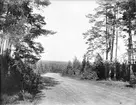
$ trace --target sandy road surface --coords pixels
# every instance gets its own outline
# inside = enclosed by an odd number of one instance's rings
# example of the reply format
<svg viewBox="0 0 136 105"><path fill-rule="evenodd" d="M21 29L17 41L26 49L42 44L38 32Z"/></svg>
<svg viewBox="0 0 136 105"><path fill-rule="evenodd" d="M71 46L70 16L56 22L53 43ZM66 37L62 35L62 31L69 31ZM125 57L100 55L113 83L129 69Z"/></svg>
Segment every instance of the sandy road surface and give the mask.
<svg viewBox="0 0 136 105"><path fill-rule="evenodd" d="M106 87L103 87L96 84L94 84L90 82L86 82L69 78L67 77L62 77L58 74L52 73L48 73L43 76L46 76L51 77L55 79L55 80L59 82L57 85L48 90L44 90L42 91L45 96L47 97L43 97L38 103L38 105L136 105L136 94L130 94L126 92L118 90L119 89L114 89Z"/></svg>

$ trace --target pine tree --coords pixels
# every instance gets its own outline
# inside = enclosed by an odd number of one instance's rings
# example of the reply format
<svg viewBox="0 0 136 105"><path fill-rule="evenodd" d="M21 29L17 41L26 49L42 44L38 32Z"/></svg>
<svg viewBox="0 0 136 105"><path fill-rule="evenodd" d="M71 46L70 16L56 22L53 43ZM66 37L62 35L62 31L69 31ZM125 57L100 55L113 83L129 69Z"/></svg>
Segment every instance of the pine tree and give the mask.
<svg viewBox="0 0 136 105"><path fill-rule="evenodd" d="M8 82L7 80L11 78L17 78L13 80L20 80L16 83L15 88L17 84L17 86L21 87L20 90L25 90L25 89L30 92L31 92L31 88L37 88L35 86L39 80L39 75L35 74L32 68L32 65L36 63L40 58L40 54L43 52L43 48L41 44L36 42L34 42L34 39L41 35L54 34L54 32L47 30L43 28L43 25L47 25L46 24L44 20L44 17L39 14L35 14L33 11L34 6L38 6L37 7L41 5L45 6L49 5L49 1L43 0L45 1L37 0L32 1L30 0L10 0L12 1L6 0L1 0L0 3L0 64L0 68L2 80L1 82L4 83ZM19 76L17 76L13 75L15 74ZM5 86L2 83L3 87ZM29 89L27 87L28 85Z"/></svg>

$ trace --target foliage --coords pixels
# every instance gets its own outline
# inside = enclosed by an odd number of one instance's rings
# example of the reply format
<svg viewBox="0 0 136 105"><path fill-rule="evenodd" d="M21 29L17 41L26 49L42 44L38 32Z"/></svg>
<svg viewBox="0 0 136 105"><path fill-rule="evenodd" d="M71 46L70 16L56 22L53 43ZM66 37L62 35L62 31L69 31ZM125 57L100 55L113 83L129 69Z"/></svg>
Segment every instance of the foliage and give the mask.
<svg viewBox="0 0 136 105"><path fill-rule="evenodd" d="M73 61L72 66L74 73L74 75L79 75L80 73L81 68L81 64L79 60L75 57Z"/></svg>
<svg viewBox="0 0 136 105"><path fill-rule="evenodd" d="M63 69L62 74L63 75L75 76L79 76L81 71L82 66L80 61L75 57L72 62L70 61L68 62L65 69Z"/></svg>
<svg viewBox="0 0 136 105"><path fill-rule="evenodd" d="M43 6L47 6L49 5L49 1L45 0L33 0L35 1L29 0L1 0L0 3L0 66L1 84L2 92L1 94L5 93L6 94L17 92L22 92L20 93L27 92L33 94L35 94L38 90L39 86L41 83L41 79L40 75L34 72L33 67L40 58L40 55L43 51L44 50L41 44L34 41L34 39L41 35L54 34L55 32L48 30L44 29L43 26L46 25L45 20L44 22L44 17L39 14L35 14L34 12L34 8L38 8L42 5Z"/></svg>
<svg viewBox="0 0 136 105"><path fill-rule="evenodd" d="M92 27L87 32L83 33L84 36L87 41L86 40L86 44L88 44L87 54L88 53L89 53L91 57L90 58L90 59L94 57L95 55L96 57L96 53L100 53L103 54L106 50L107 55L105 56L108 56L108 52L109 54L110 50L114 50L112 48L114 41L114 37L115 31L114 33L115 23L115 18L114 14L115 8L112 4L107 2L103 2L104 0L100 2L99 3L100 6L94 9L97 12L94 14L89 14L88 13L87 18L89 18L89 23L91 23Z"/></svg>
<svg viewBox="0 0 136 105"><path fill-rule="evenodd" d="M80 70L80 73L79 74L75 74L75 71L77 70L78 72L78 69L77 69L72 68L76 66L72 66L74 61L72 62L68 62L67 67L67 68L63 70L62 74L65 75L69 76L80 77L81 79L96 80L104 80L102 79L106 80L109 79L116 80L129 81L129 77L128 72L129 72L128 68L128 64L126 63L112 62L104 61L100 55L101 54L97 54L97 57L96 55L94 63L90 63L86 57L85 55L82 62L82 64L79 70ZM136 64L133 64L133 68L132 66L134 73L135 71L135 66ZM133 79L132 81L136 81L135 80L135 75ZM136 82L132 82L134 83Z"/></svg>
<svg viewBox="0 0 136 105"><path fill-rule="evenodd" d="M128 81L131 80L131 76L135 73L131 73L132 69L133 68L131 68L134 63L135 59L135 41L133 36L135 35L135 31L136 21L135 19L136 15L136 2L133 0L122 0L118 1L114 0L96 0L99 5L98 7L94 9L95 13L93 14L89 14L86 16L89 20L89 22L92 26L87 32L83 33L84 37L86 40L86 44L88 44L87 54L89 55L89 59L91 59L95 57L97 53L104 54L106 55L104 60L107 60L101 62L101 60L95 61L95 69L99 78L102 79L107 79L113 78L119 80L123 79ZM119 58L118 57L118 39L124 38L124 43L126 43L127 48L126 53L127 51L128 60L128 64L122 64L119 62L117 62ZM126 33L125 34L125 35L122 34Z"/></svg>
<svg viewBox="0 0 136 105"><path fill-rule="evenodd" d="M99 79L105 79L105 68L104 63L102 57L98 54L95 59L94 65L95 67L94 71L95 70L97 74Z"/></svg>
<svg viewBox="0 0 136 105"><path fill-rule="evenodd" d="M48 72L61 73L65 70L67 66L67 62L53 61L47 61L41 60L36 63L36 67L35 72L40 73L38 74L43 74Z"/></svg>
<svg viewBox="0 0 136 105"><path fill-rule="evenodd" d="M62 71L62 75L66 75L70 74L70 71L72 71L72 63L69 61L66 67L67 68ZM71 75L72 75L72 74L71 73Z"/></svg>

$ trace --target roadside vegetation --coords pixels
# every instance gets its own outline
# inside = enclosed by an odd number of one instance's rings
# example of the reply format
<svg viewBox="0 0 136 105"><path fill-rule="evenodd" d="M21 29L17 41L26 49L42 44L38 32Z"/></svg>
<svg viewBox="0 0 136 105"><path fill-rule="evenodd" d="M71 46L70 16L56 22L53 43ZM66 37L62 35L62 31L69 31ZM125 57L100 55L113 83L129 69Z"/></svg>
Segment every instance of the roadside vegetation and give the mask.
<svg viewBox="0 0 136 105"><path fill-rule="evenodd" d="M80 64L79 60L77 63L77 60L73 60L73 62L69 62L66 68L62 73L62 75L67 76L79 77L80 79L89 80L96 80L98 81L105 80L110 82L113 83L112 81L119 81L126 82L130 83L130 87L135 87L136 83L136 77L133 73L131 76L131 80L129 82L128 68L128 64L124 63L122 63L116 62L118 63L108 62L104 61L100 55L98 54L96 57L94 62L92 63L91 63L86 59L84 58L82 62ZM135 69L136 64L133 65L133 70L135 70L136 68ZM107 69L108 67L108 71Z"/></svg>
<svg viewBox="0 0 136 105"><path fill-rule="evenodd" d="M19 100L32 99L39 90L40 86L43 82L40 75L34 71L34 66L39 59L40 61L40 55L43 51L44 50L41 44L37 42L34 41L37 37L42 35L55 34L52 31L44 29L43 26L47 23L44 21L44 17L39 14L35 13L34 7L36 9L40 9L41 6L47 6L51 3L47 0L43 1L37 0L0 0L0 74L1 78L0 83L1 87L0 98L0 104L4 105L7 104L16 104L13 102L17 102L17 100Z"/></svg>
<svg viewBox="0 0 136 105"><path fill-rule="evenodd" d="M98 53L94 61L95 62L91 62L86 58L88 57L84 55L83 60L81 63L76 57L72 60L74 61L65 62L47 61L39 61L37 65L37 67L40 69L37 69L40 74L43 74L49 72L59 73L63 75L61 76L66 76L78 78L84 80L90 80L97 81L97 83L100 83L105 84L109 86L112 85L122 88L125 86L126 87L135 87L136 83L136 77L133 73L131 76L131 80L129 82L128 68L128 64L126 63L122 63L116 62L118 63L108 62L104 61L100 55ZM135 63L133 66L133 70L135 70L135 65L136 67ZM108 68L108 70L106 73L106 69Z"/></svg>
<svg viewBox="0 0 136 105"><path fill-rule="evenodd" d="M62 75L77 75L84 79L106 80L125 81L129 82L132 87L136 84L136 38L135 34L136 32L135 28L136 24L136 2L133 0L119 0L121 1L115 0L96 0L98 7L94 9L94 13L86 15L86 16L89 20L90 26L91 24L91 29L88 29L87 32L83 33L84 39L86 40L86 44L88 45L87 51L83 58L83 62L80 62L76 59L73 60L73 62L69 62L67 67L68 68L63 71ZM125 46L126 52L125 52L120 56L118 56L119 52L119 47L124 46ZM119 45L119 43L122 39L122 43L121 46ZM93 62L89 62L93 60Z"/></svg>

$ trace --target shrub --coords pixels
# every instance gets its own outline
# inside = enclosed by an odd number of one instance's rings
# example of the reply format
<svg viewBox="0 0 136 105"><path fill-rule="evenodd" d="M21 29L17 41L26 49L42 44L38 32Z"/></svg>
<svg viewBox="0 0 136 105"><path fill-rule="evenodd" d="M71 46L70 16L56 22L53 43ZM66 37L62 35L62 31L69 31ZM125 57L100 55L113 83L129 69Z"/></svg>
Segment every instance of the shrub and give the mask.
<svg viewBox="0 0 136 105"><path fill-rule="evenodd" d="M10 96L12 95L2 94L1 97L0 104L6 105L7 104L11 104L15 102L19 99L19 96L18 95L14 95Z"/></svg>
<svg viewBox="0 0 136 105"><path fill-rule="evenodd" d="M93 80L97 80L98 78L97 73L94 71L89 72L85 71L82 75L81 73L81 79Z"/></svg>
<svg viewBox="0 0 136 105"><path fill-rule="evenodd" d="M62 74L65 75L73 75L72 69L73 71L72 63L69 61L66 68L63 70Z"/></svg>

